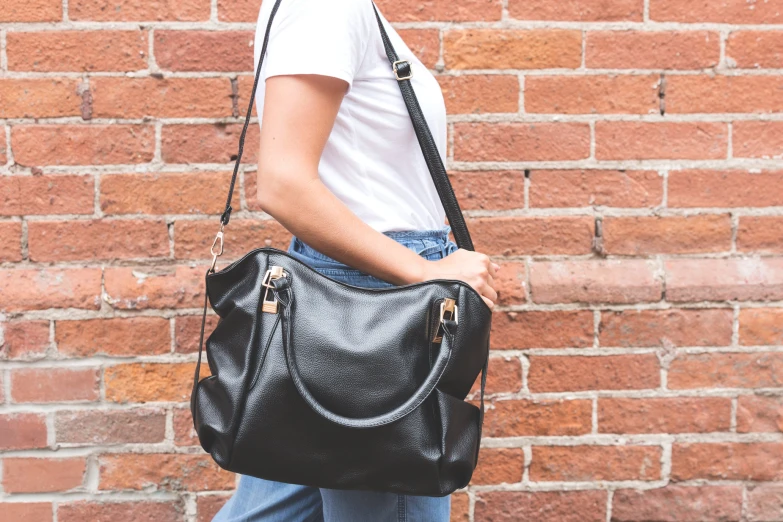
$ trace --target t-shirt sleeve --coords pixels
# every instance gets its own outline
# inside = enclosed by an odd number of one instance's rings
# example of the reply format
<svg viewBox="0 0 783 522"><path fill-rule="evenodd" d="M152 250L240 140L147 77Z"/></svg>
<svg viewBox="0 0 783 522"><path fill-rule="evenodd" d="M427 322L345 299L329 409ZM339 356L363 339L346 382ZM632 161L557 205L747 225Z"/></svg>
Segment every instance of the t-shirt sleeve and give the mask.
<svg viewBox="0 0 783 522"><path fill-rule="evenodd" d="M367 0L283 0L273 23L263 73L264 79L281 75L314 74L339 78L351 85L359 69L366 51L374 16L371 2Z"/></svg>

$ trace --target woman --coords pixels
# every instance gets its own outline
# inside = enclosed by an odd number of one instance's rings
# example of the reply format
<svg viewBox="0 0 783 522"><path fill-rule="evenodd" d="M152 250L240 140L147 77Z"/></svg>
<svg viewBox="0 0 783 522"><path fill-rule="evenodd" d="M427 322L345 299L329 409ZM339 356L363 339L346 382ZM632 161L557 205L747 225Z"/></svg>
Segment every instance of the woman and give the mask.
<svg viewBox="0 0 783 522"><path fill-rule="evenodd" d="M385 54L371 0L283 0L274 21L257 94L262 123L258 164L258 197L261 207L295 235L288 251L326 276L357 286L380 287L440 279L461 279L479 292L490 308L498 298L493 284L497 266L484 254L460 250L448 238L444 212L423 157L396 80ZM242 476L238 490L213 520L226 522L331 521L339 522L394 521L440 522L449 520L450 497L434 498L361 491L341 491L286 484ZM437 81L405 45L386 20L382 22L400 56L413 64L413 86L444 162L447 130L444 101ZM262 3L256 34L256 64L273 1Z"/></svg>

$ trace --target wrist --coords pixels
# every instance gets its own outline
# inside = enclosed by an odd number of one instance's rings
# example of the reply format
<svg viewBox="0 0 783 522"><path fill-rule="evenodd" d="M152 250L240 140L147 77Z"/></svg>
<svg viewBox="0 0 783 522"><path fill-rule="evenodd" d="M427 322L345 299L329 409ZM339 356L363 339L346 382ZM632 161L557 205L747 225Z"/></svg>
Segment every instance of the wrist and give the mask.
<svg viewBox="0 0 783 522"><path fill-rule="evenodd" d="M405 280L403 284L409 284L422 282L430 279L429 275L431 268L431 262L417 255L414 260L412 258L412 262L406 264L407 268L403 276Z"/></svg>

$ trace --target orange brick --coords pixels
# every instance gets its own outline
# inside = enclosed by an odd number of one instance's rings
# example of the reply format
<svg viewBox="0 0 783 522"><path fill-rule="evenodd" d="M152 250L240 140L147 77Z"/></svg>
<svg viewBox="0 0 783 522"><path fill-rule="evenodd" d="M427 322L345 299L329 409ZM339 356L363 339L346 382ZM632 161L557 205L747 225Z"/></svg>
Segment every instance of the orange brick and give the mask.
<svg viewBox="0 0 783 522"><path fill-rule="evenodd" d="M580 445L578 446L533 446L529 473L531 481L575 481L580 482L600 480L614 481L621 480L658 480L661 476L660 462L662 449L658 446L594 446Z"/></svg>
<svg viewBox="0 0 783 522"><path fill-rule="evenodd" d="M543 436L572 436L590 433L592 422L591 418L592 406L590 400L498 400L493 403L492 408L485 411L483 435L489 437Z"/></svg>
<svg viewBox="0 0 783 522"><path fill-rule="evenodd" d="M450 522L470 522L470 499L466 493L457 492L451 495L450 518Z"/></svg>
<svg viewBox="0 0 783 522"><path fill-rule="evenodd" d="M65 72L90 72L107 71L128 72L148 69L148 33L142 30L130 31L93 31L85 30L59 31L19 32L14 31L7 33L7 45L8 69L14 71Z"/></svg>
<svg viewBox="0 0 783 522"><path fill-rule="evenodd" d="M57 512L59 522L83 522L88 520L94 522L127 521L185 522L185 508L181 501L151 501L85 501L59 502Z"/></svg>
<svg viewBox="0 0 783 522"><path fill-rule="evenodd" d="M0 22L54 22L62 20L63 10L61 0L32 0L24 2L3 2L0 6ZM8 506L5 503L3 507Z"/></svg>
<svg viewBox="0 0 783 522"><path fill-rule="evenodd" d="M491 255L543 255L566 254L586 254L591 252L594 222L594 218L586 217L496 217L476 218L469 220L468 224L476 243L476 250Z"/></svg>
<svg viewBox="0 0 783 522"><path fill-rule="evenodd" d="M651 261L640 260L591 260L540 262L531 263L530 274L532 300L538 303L602 302L611 303L632 303L658 301L662 295L662 286L655 266Z"/></svg>
<svg viewBox="0 0 783 522"><path fill-rule="evenodd" d="M677 302L686 301L761 300L774 300L783 299L783 259L773 258L732 258L730 259L673 259L665 261L666 279L666 296L668 300Z"/></svg>
<svg viewBox="0 0 783 522"><path fill-rule="evenodd" d="M662 488L638 490L634 489L620 489L615 491L612 500L612 521L621 522L641 522L649 520L656 520L669 522L684 521L719 522L741 519L742 505L742 486L684 486L668 485Z"/></svg>
<svg viewBox="0 0 783 522"><path fill-rule="evenodd" d="M783 205L783 171L771 171L753 172L733 170L719 171L699 170L670 171L668 183L668 204L672 207L735 207L748 206L759 207Z"/></svg>
<svg viewBox="0 0 783 522"><path fill-rule="evenodd" d="M446 0L433 0L426 2L420 2L413 0L378 0L377 4L379 9L389 21L395 22L416 21L474 21L497 20L501 19L502 5L501 0L461 0L457 2Z"/></svg>
<svg viewBox="0 0 783 522"><path fill-rule="evenodd" d="M437 79L442 90L448 114L476 113L504 113L517 112L519 108L519 82L516 76L494 75L465 75L463 76L438 76Z"/></svg>
<svg viewBox="0 0 783 522"><path fill-rule="evenodd" d="M526 78L524 92L525 99L524 103L525 111L531 113L576 114L613 113L650 114L659 114L659 99L658 92L660 79L658 75L616 75L608 76L591 75L587 76L530 76Z"/></svg>
<svg viewBox="0 0 783 522"><path fill-rule="evenodd" d="M644 31L623 30L619 31L588 31L586 37L585 61L588 68L625 69L701 69L718 65L720 54L720 37L718 33L705 31ZM675 77L669 75L666 81Z"/></svg>
<svg viewBox="0 0 783 522"><path fill-rule="evenodd" d="M520 360L515 357L490 357L485 390L485 394L510 393L515 393L519 392L522 386L522 369ZM480 392L480 375L472 387L471 392L477 397L476 392Z"/></svg>
<svg viewBox="0 0 783 522"><path fill-rule="evenodd" d="M783 31L741 31L731 31L726 42L726 61L739 68L783 68Z"/></svg>
<svg viewBox="0 0 783 522"><path fill-rule="evenodd" d="M43 415L28 413L6 413L0 415L0 449L5 450L19 450L43 448L47 446L47 433L46 420Z"/></svg>
<svg viewBox="0 0 783 522"><path fill-rule="evenodd" d="M52 522L53 507L51 503L39 502L4 502L0 504L0 508L5 516L11 520L29 522Z"/></svg>
<svg viewBox="0 0 783 522"><path fill-rule="evenodd" d="M223 210L224 198L223 190L227 192L231 174L227 172L195 172L189 173L171 172L169 173L145 173L109 174L101 177L101 193L100 200L101 210L107 214L218 214Z"/></svg>
<svg viewBox="0 0 783 522"><path fill-rule="evenodd" d="M551 522L602 522L606 520L607 492L600 490L587 490L583 491L481 491L476 493L475 510L475 522L517 522L522 521Z"/></svg>
<svg viewBox="0 0 783 522"><path fill-rule="evenodd" d="M673 75L666 78L666 112L671 113L766 113L783 111L783 78L771 76L741 76Z"/></svg>
<svg viewBox="0 0 783 522"><path fill-rule="evenodd" d="M662 203L663 191L662 177L656 172L651 171L567 170L534 170L530 172L529 201L531 207L575 207L596 206L619 207L648 207L657 206Z"/></svg>
<svg viewBox="0 0 783 522"><path fill-rule="evenodd" d="M672 389L719 388L755 388L778 387L783 371L783 353L771 352L759 352L755 353L721 353L687 354L678 355L671 363L668 374L668 386Z"/></svg>
<svg viewBox="0 0 783 522"><path fill-rule="evenodd" d="M601 160L684 159L722 159L727 157L728 133L726 124L717 122L660 122L610 121L598 121L595 128L596 138L596 158Z"/></svg>
<svg viewBox="0 0 783 522"><path fill-rule="evenodd" d="M486 485L507 483L512 484L521 482L524 466L525 457L522 448L481 448L480 454L479 463L471 479L471 484L476 485Z"/></svg>
<svg viewBox="0 0 783 522"><path fill-rule="evenodd" d="M154 49L156 62L161 69L172 71L210 71L229 72L254 71L253 43L255 34L249 31L189 31L155 30Z"/></svg>
<svg viewBox="0 0 783 522"><path fill-rule="evenodd" d="M773 520L780 515L780 507L783 502L783 485L771 483L754 485L748 488L747 503L747 512L748 520L758 521L765 520Z"/></svg>
<svg viewBox="0 0 783 522"><path fill-rule="evenodd" d="M102 354L118 356L135 355L152 355L168 353L171 347L170 321L164 318L154 317L135 317L131 318L119 318L55 321L55 339L57 343L58 353L68 356L87 357Z"/></svg>
<svg viewBox="0 0 783 522"><path fill-rule="evenodd" d="M195 363L129 363L110 366L104 370L105 391L106 399L113 402L185 402L189 400L193 382ZM203 364L202 377L209 370Z"/></svg>
<svg viewBox="0 0 783 522"><path fill-rule="evenodd" d="M783 121L737 121L732 124L732 153L735 158L752 158L775 159L783 158Z"/></svg>
<svg viewBox="0 0 783 522"><path fill-rule="evenodd" d="M65 308L99 309L100 305L101 283L101 270L97 268L47 268L38 270L34 269L8 269L0 270L0 310L11 312L29 310L41 310L54 307Z"/></svg>
<svg viewBox="0 0 783 522"><path fill-rule="evenodd" d="M742 395L738 397L737 410L737 431L740 433L763 432L779 433L783 431L783 397L769 396Z"/></svg>
<svg viewBox="0 0 783 522"><path fill-rule="evenodd" d="M256 22L259 15L259 2L256 0L218 0L217 4L218 12L218 20L228 22Z"/></svg>
<svg viewBox="0 0 783 522"><path fill-rule="evenodd" d="M643 9L643 0L617 0L609 3L599 0L571 0L567 2L554 3L543 0L526 1L522 0L509 0L508 5L509 15L513 18L525 20L539 20L578 21L586 22L597 21L642 21Z"/></svg>
<svg viewBox="0 0 783 522"><path fill-rule="evenodd" d="M524 173L516 171L487 171L461 172L450 172L449 177L462 210L495 210L518 209L524 208Z"/></svg>
<svg viewBox="0 0 783 522"><path fill-rule="evenodd" d="M557 348L576 347L589 347L593 345L593 339L594 321L592 311L561 311L548 311L501 312L493 315L491 344L493 349Z"/></svg>
<svg viewBox="0 0 783 522"><path fill-rule="evenodd" d="M69 0L69 18L74 20L119 21L205 21L209 19L210 13L210 0L154 0L150 1L134 0Z"/></svg>
<svg viewBox="0 0 783 522"><path fill-rule="evenodd" d="M636 354L630 355L595 356L530 356L530 368L528 376L528 387L533 392L583 391L588 390L622 390L651 389L660 387L660 364L655 354Z"/></svg>
<svg viewBox="0 0 783 522"><path fill-rule="evenodd" d="M86 444L95 445L133 443L162 443L165 437L166 411L162 409L148 409L134 408L118 410L100 410L58 411L55 415L55 430L58 444L64 443L85 445Z"/></svg>
<svg viewBox="0 0 783 522"><path fill-rule="evenodd" d="M673 480L678 481L697 479L720 480L738 480L777 481L783 479L783 444L770 442L764 443L675 443L672 448L672 465L671 476Z"/></svg>
<svg viewBox="0 0 783 522"><path fill-rule="evenodd" d="M0 358L21 359L28 359L37 358L43 356L49 344L49 321L26 321L23 320L4 323L0 323L2 327L2 334L3 342L0 346Z"/></svg>
<svg viewBox="0 0 783 522"><path fill-rule="evenodd" d="M13 402L20 403L32 402L36 403L78 401L96 401L99 397L99 387L100 375L99 370L92 368L53 368L39 369L35 368L21 369L15 369L11 371L11 395Z"/></svg>
<svg viewBox="0 0 783 522"><path fill-rule="evenodd" d="M562 123L554 122L532 123L465 123L454 124L454 155L456 161L559 161L585 159L590 155L590 129L586 123Z"/></svg>
<svg viewBox="0 0 783 522"><path fill-rule="evenodd" d="M81 114L81 98L78 93L79 81L74 79L44 78L40 79L0 79L0 86L0 113L0 118L36 118L76 116Z"/></svg>
<svg viewBox="0 0 783 522"><path fill-rule="evenodd" d="M197 351L202 318L200 314L199 316L177 316L175 320L175 351L178 353L192 353ZM214 330L218 322L218 318L214 313L207 316L205 328L205 336Z"/></svg>
<svg viewBox="0 0 783 522"><path fill-rule="evenodd" d="M109 267L105 269L104 282L108 302L116 308L124 309L171 308L197 308L203 305L204 278L207 267L167 266L163 267Z"/></svg>
<svg viewBox="0 0 783 522"><path fill-rule="evenodd" d="M732 226L730 214L708 215L656 217L641 216L635 217L607 217L603 219L603 249L608 254L631 255L676 254L710 252L727 252L731 250L732 236Z"/></svg>
<svg viewBox="0 0 783 522"><path fill-rule="evenodd" d="M675 346L726 346L731 345L733 313L731 309L668 309L666 310L641 310L607 311L602 312L599 330L599 341L601 346L639 347L648 346L670 347Z"/></svg>
<svg viewBox="0 0 783 522"><path fill-rule="evenodd" d="M739 24L746 23L753 24L780 23L783 18L783 0L769 0L759 3L749 3L744 0L724 0L720 2L703 1L699 2L683 2L679 0L650 0L650 19L656 21L697 22L702 23L706 22Z"/></svg>
<svg viewBox="0 0 783 522"><path fill-rule="evenodd" d="M218 512L230 497L230 495L220 494L211 494L209 495L198 496L196 499L197 511L197 522L211 522L215 517Z"/></svg>
<svg viewBox="0 0 783 522"><path fill-rule="evenodd" d="M28 244L30 260L38 262L106 259L104 260L167 257L170 249L167 224L161 220L101 220L56 221L52 222L35 221L28 224Z"/></svg>
<svg viewBox="0 0 783 522"><path fill-rule="evenodd" d="M68 175L37 175L27 176L23 175L5 176L0 177L0 215L10 216L15 215L90 214L94 213L94 184L93 177L88 175Z"/></svg>
<svg viewBox="0 0 783 522"><path fill-rule="evenodd" d="M174 441L177 446L199 446L199 440L195 431L191 412L189 408L174 408L173 413Z"/></svg>
<svg viewBox="0 0 783 522"><path fill-rule="evenodd" d="M783 217L775 216L741 216L737 230L737 250L744 252L749 252L766 254L773 253L783 253Z"/></svg>
<svg viewBox="0 0 783 522"><path fill-rule="evenodd" d="M22 125L13 127L11 140L16 162L25 166L48 165L95 165L145 163L153 160L154 146L154 128L149 125L131 125L114 124L110 125Z"/></svg>
<svg viewBox="0 0 783 522"><path fill-rule="evenodd" d="M632 398L608 398L601 397L598 401L598 432L603 433L634 434L659 433L707 433L729 430L731 417L731 399L720 397L676 397L636 399Z"/></svg>
<svg viewBox="0 0 783 522"><path fill-rule="evenodd" d="M438 29L397 29L397 32L414 55L428 68L433 69L439 57L440 51L440 37Z"/></svg>
<svg viewBox="0 0 783 522"><path fill-rule="evenodd" d="M739 343L742 345L754 346L755 345L774 345L783 344L783 309L773 308L752 308L740 310L739 319Z"/></svg>
<svg viewBox="0 0 783 522"><path fill-rule="evenodd" d="M292 235L277 222L272 220L247 219L243 220L238 219L231 221L225 229L224 246L225 250L223 255L220 259L220 266L225 266L228 260L238 258L250 251L261 247L270 246L283 250L287 249ZM210 259L209 252L220 222L214 220L204 220L194 221L178 221L175 225L175 256L179 259Z"/></svg>
<svg viewBox="0 0 783 522"><path fill-rule="evenodd" d="M559 29L508 30L493 29L469 29L465 30L452 30L445 33L443 44L445 65L449 69L529 69L578 68L581 62L582 37L580 31Z"/></svg>
<svg viewBox="0 0 783 522"><path fill-rule="evenodd" d="M0 262L17 262L22 260L22 226L21 222L15 221L0 222L0 244L5 245L4 251L0 251Z"/></svg>
<svg viewBox="0 0 783 522"><path fill-rule="evenodd" d="M219 124L202 124L164 125L162 130L161 145L162 160L169 163L229 163L235 160L238 147L239 136L242 129L242 124ZM248 131L246 139L247 146L242 157L244 163L253 163L257 161L259 137L259 125L250 125Z"/></svg>
<svg viewBox="0 0 783 522"><path fill-rule="evenodd" d="M99 490L142 490L154 484L161 490L188 491L225 490L235 487L234 475L221 469L208 455L184 454L114 454L99 456L100 474Z"/></svg>
<svg viewBox="0 0 783 522"><path fill-rule="evenodd" d="M6 493L30 493L63 492L82 486L86 467L86 459L82 457L72 458L49 459L39 458L7 458L3 460L3 488Z"/></svg>
<svg viewBox="0 0 783 522"><path fill-rule="evenodd" d="M497 303L505 305L520 304L526 301L525 289L526 269L524 263L512 261L504 261L498 263L499 268L496 272L494 277L495 289L498 294L498 299Z"/></svg>

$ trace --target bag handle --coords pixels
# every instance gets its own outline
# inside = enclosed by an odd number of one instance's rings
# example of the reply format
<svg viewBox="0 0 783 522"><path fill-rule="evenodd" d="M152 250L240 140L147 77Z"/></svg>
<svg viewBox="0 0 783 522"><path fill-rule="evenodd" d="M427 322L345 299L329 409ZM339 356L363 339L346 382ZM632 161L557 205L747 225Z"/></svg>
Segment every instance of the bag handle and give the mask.
<svg viewBox="0 0 783 522"><path fill-rule="evenodd" d="M455 238L458 247L468 250L475 250L465 221L447 174L446 170L416 96L410 81L412 74L412 63L406 60L400 60L388 36L374 2L373 7L380 31L387 57L390 62L409 114L427 166ZM229 223L232 210L231 202L243 152L245 139L259 82L263 61L266 54L273 21L282 0L276 0L271 12L266 29L258 65L243 128L239 140L239 147L224 211L220 218L221 225L212 247L213 261L212 266L213 270L217 259L223 250L223 228Z"/></svg>

